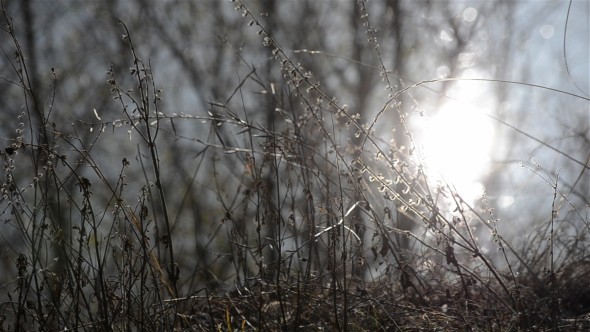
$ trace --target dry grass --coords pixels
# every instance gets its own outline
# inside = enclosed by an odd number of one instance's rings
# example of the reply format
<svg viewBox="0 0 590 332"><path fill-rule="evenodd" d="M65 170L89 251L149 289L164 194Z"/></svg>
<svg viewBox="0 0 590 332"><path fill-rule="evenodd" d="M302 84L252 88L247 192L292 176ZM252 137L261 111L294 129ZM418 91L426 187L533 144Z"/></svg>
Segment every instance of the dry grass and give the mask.
<svg viewBox="0 0 590 332"><path fill-rule="evenodd" d="M52 103L44 109L31 88L25 58L14 33L14 84L22 88L25 109L14 123L15 132L0 155L3 161L1 210L4 281L0 306L0 329L13 331L117 330L250 330L449 331L588 330L590 301L588 242L588 219L579 212L572 232L558 236L554 218L530 238L539 251L518 250L497 231L493 208L469 206L448 184L431 184L413 153L413 139L398 99L410 95L416 85L399 89L381 60L383 81L390 94L375 118L366 122L332 97L311 74L285 51L242 2L236 7L258 33L283 81L270 81L255 67L239 82L226 102L211 102L208 116L168 113L160 109L160 92L149 62L140 60L132 35L122 23L123 37L134 60L126 77L111 68L106 79L121 118L105 121L96 110L94 122L53 123L51 117L61 107ZM166 183L171 177L164 160L173 158L164 143L169 141L197 146L193 158L195 173L181 175L188 187ZM400 121L398 130L408 138L406 149L394 140L386 144L372 129L385 113L396 113ZM108 164L110 145L97 152L110 133L136 139L138 152ZM246 110L253 99L265 105L266 122L250 118ZM187 234L179 214L192 208L195 234ZM564 197L556 177L552 183L554 215ZM495 242L495 254L481 249L480 234L488 234ZM179 125L190 124L208 134L189 136ZM367 20L371 42L378 44ZM250 94L255 87L265 93ZM374 53L381 59L378 46Z"/></svg>

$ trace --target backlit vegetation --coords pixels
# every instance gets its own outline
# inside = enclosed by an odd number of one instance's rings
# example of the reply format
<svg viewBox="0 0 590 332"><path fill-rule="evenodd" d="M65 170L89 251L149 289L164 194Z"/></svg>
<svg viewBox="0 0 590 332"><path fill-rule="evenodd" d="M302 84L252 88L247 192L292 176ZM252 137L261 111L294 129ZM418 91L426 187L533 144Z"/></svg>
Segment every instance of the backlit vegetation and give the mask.
<svg viewBox="0 0 590 332"><path fill-rule="evenodd" d="M104 83L88 93L109 93L112 100L106 105L88 105L85 118L67 118L67 107L53 96L61 88L59 68L38 68L50 76L52 94L40 96L13 22L5 13L2 33L11 37L11 45L4 46L2 79L11 85L5 96L17 99L22 106L16 117L2 118L11 131L2 133L2 162L0 207L2 255L0 329L13 331L117 330L216 330L371 330L587 330L590 326L590 276L588 197L588 162L561 148L557 152L579 166L578 181L564 185L558 173L528 161L518 165L536 181L544 181L549 215L527 234L527 242L511 242L498 226L503 223L485 191L475 202L462 196L452 184L430 174L411 119L422 115L419 89L457 80L449 78L407 83L385 61L377 30L364 0L358 3L358 18L383 92L365 105L375 107L370 114L346 105L321 81L324 73L311 71L298 57L315 51L284 49L282 37L274 37L269 17L248 2L235 1L234 6L243 26L259 38L258 50L268 58L262 67L248 63L239 46L228 44L242 66L234 83L223 91L224 98L209 101L206 112L183 112L166 109L164 101L171 87L159 85L157 65L141 52L142 43L122 20L118 23L125 54L103 69ZM539 90L548 98L566 93L539 86L490 80L490 84ZM588 97L568 93L572 102L588 104ZM330 61L330 57L306 57L307 61ZM588 148L588 134L577 132L585 141Z"/></svg>

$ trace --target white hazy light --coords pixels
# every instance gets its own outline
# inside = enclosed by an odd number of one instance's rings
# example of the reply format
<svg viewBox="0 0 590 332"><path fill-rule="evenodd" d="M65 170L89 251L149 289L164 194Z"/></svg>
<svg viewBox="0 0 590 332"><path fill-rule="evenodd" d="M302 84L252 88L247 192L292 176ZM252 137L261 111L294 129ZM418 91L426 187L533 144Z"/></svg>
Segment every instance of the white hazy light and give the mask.
<svg viewBox="0 0 590 332"><path fill-rule="evenodd" d="M439 78L446 78L450 75L450 71L449 67L442 65L444 66L439 66L436 71Z"/></svg>
<svg viewBox="0 0 590 332"><path fill-rule="evenodd" d="M540 35L545 39L550 39L554 34L555 30L553 26L551 25L546 24L542 26L541 27L539 30Z"/></svg>
<svg viewBox="0 0 590 332"><path fill-rule="evenodd" d="M509 195L503 195L498 198L498 205L503 208L507 208L513 205L515 201L515 199L513 196Z"/></svg>
<svg viewBox="0 0 590 332"><path fill-rule="evenodd" d="M467 7L463 12L463 19L468 22L474 22L477 17L478 13L476 9L472 7Z"/></svg>
<svg viewBox="0 0 590 332"><path fill-rule="evenodd" d="M451 42L453 41L453 37L445 30L441 30L440 33L439 38L444 41L447 42Z"/></svg>
<svg viewBox="0 0 590 332"><path fill-rule="evenodd" d="M483 185L478 180L489 161L489 151L491 147L493 136L493 127L490 120L485 114L485 109L481 108L482 103L477 102L477 91L464 87L470 84L465 81L465 86L461 85L456 96L457 101L448 100L429 121L429 125L423 138L425 165L430 177L436 179L441 179L454 186L465 201L471 203L483 193Z"/></svg>

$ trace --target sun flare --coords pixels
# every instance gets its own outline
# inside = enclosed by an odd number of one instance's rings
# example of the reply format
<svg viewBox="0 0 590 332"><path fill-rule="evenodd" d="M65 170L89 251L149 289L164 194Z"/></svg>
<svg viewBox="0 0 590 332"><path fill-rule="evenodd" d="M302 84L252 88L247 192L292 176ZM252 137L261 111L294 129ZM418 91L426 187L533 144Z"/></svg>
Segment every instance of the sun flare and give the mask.
<svg viewBox="0 0 590 332"><path fill-rule="evenodd" d="M456 97L445 102L433 116L428 119L428 124L423 134L423 155L426 169L430 178L444 181L455 187L464 200L471 203L482 194L483 188L480 182L480 178L490 160L489 153L492 146L494 130L490 119L485 115L489 104L476 102L483 91L479 91L460 86L457 90Z"/></svg>

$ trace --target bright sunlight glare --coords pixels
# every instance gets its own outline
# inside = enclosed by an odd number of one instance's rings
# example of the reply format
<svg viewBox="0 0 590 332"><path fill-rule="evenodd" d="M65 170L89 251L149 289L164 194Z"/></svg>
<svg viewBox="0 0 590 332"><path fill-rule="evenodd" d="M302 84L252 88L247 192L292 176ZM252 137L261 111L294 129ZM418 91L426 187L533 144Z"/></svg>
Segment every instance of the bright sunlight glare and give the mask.
<svg viewBox="0 0 590 332"><path fill-rule="evenodd" d="M447 98L445 102L430 119L423 137L423 155L427 173L431 179L443 181L453 186L465 201L471 204L483 193L483 185L478 181L490 160L489 154L493 141L494 130L491 121L485 114L490 111L491 103L489 99L484 97L486 90L478 90L476 85L465 81L459 83L453 91L453 98Z"/></svg>

